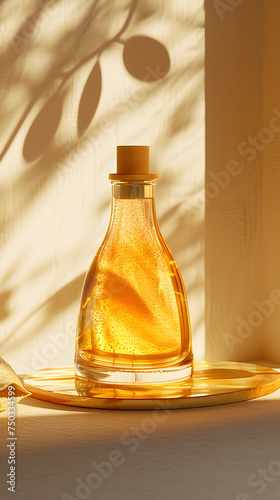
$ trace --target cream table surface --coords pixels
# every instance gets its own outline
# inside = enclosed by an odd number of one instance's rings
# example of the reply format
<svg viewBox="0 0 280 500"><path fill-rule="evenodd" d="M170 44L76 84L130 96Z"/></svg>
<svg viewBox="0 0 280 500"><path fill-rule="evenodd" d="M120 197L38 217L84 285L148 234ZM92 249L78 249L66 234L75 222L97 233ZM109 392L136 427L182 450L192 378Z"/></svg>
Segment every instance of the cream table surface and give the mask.
<svg viewBox="0 0 280 500"><path fill-rule="evenodd" d="M280 500L280 494L280 453L280 390L260 399L225 406L172 411L165 413L84 409L52 404L28 397L17 405L17 460L16 464L17 490L14 495L7 491L6 479L8 451L7 446L7 412L0 414L1 449L0 453L1 499L47 500L52 499L71 500L75 499L126 500L171 500L253 500L259 498L266 500ZM123 463L111 467L109 477L101 478L93 464L107 461L113 456ZM268 474L258 486L248 485L249 478L254 482L261 481L259 475L264 468ZM84 491L75 491L78 484L85 484L88 479L93 486Z"/></svg>

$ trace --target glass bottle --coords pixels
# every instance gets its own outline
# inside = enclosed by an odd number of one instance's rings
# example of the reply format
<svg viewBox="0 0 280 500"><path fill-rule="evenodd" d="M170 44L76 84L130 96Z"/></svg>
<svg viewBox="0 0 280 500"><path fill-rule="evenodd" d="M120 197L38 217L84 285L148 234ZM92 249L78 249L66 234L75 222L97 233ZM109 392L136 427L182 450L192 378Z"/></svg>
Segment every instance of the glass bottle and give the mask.
<svg viewBox="0 0 280 500"><path fill-rule="evenodd" d="M112 396L112 389L140 391L142 395L156 394L169 385L187 380L192 374L192 347L190 322L186 295L182 279L176 263L160 231L156 217L154 193L157 175L149 172L149 146L117 146L117 173L108 175L112 185L112 202L110 222L106 235L86 275L82 293L77 329L75 364L77 380L90 381L93 395Z"/></svg>

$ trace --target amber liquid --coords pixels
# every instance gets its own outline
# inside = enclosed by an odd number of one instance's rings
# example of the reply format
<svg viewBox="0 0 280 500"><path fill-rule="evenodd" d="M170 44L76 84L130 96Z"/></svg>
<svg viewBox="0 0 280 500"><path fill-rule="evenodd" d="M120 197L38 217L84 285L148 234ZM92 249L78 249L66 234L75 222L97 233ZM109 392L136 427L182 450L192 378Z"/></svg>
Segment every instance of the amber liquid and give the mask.
<svg viewBox="0 0 280 500"><path fill-rule="evenodd" d="M104 240L88 272L83 291L78 325L76 355L78 363L85 365L97 364L127 368L157 368L180 364L191 358L191 341L190 326L186 297L182 280L177 266L159 230L155 215L154 198L146 199L113 199L113 205L110 225Z"/></svg>

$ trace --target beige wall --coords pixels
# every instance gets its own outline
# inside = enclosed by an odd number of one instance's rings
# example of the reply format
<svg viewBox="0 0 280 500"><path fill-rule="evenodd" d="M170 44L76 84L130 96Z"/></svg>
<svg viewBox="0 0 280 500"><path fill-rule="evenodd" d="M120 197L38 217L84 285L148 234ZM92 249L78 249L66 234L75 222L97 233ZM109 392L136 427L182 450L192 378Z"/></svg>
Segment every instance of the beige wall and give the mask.
<svg viewBox="0 0 280 500"><path fill-rule="evenodd" d="M263 88L263 127L270 129L271 133L263 152L263 277L264 297L269 297L274 289L280 290L280 162L280 72L279 68L280 46L279 32L280 20L280 3L276 0L268 0L263 3L264 17ZM272 313L268 315L263 333L263 340L264 358L274 361L280 361L280 305L278 303ZM277 121L271 122L271 117L277 113Z"/></svg>
<svg viewBox="0 0 280 500"><path fill-rule="evenodd" d="M261 252L262 230L261 224L262 178L262 152L258 151L250 157L244 153L250 135L256 135L262 127L262 97L263 93L262 70L262 39L263 17L261 0L246 0L235 3L239 5L221 11L213 0L206 0L206 167L205 190L206 199L205 232L206 306L206 354L208 358L242 360L258 359L262 357L262 326L253 328L246 326L250 313L255 310L254 301L263 299L262 280L262 257ZM228 5L232 2L221 2L219 4Z"/></svg>
<svg viewBox="0 0 280 500"><path fill-rule="evenodd" d="M157 188L157 210L162 231L181 269L189 298L196 356L204 357L204 106L204 17L203 0L179 0L172 2L153 0L127 1L123 0L83 1L55 1L17 0L0 4L1 96L0 143L1 150L0 197L1 250L0 354L20 372L72 362L78 304L84 274L103 237L109 220L110 194L108 175L115 167L115 145L120 144L151 144L152 167L160 176ZM139 49L139 40L123 65L123 52L126 40L137 35L152 37L160 43L153 50L149 44L137 57L132 51ZM97 61L96 51L101 45L100 70L97 65L84 91L86 81ZM155 75L153 65L157 62L165 67L166 75ZM130 24L125 23L129 10L135 6L135 12ZM77 134L77 119L80 134L94 114L93 120L84 135ZM143 81L146 66L152 66L152 74L148 67L148 82ZM109 42L123 28L120 40ZM65 82L58 96L53 100L61 82ZM81 116L78 111L83 90L86 94L81 103ZM166 65L166 50L170 59L170 70ZM89 53L88 62L80 64ZM132 76L136 71L138 79Z"/></svg>
<svg viewBox="0 0 280 500"><path fill-rule="evenodd" d="M206 353L209 358L244 360L263 359L280 362L280 338L279 334L280 314L280 238L278 229L280 212L280 166L279 162L280 118L280 76L279 69L280 43L279 39L280 5L277 0L243 0L220 2L206 0L206 191L205 242L206 283ZM211 198L214 188L208 189L213 180L218 184L216 197ZM228 175L231 159L236 161L232 166L232 175ZM224 172L219 179L213 177L220 171Z"/></svg>

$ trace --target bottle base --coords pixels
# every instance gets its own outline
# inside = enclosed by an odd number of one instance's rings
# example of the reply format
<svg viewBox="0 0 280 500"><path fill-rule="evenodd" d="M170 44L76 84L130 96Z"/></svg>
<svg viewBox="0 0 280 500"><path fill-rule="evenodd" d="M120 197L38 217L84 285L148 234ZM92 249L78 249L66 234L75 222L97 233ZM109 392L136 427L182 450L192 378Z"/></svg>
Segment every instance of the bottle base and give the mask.
<svg viewBox="0 0 280 500"><path fill-rule="evenodd" d="M193 365L192 360L182 365L155 369L136 369L132 370L124 369L125 370L97 365L86 366L75 363L76 379L76 388L80 395L85 396L91 395L95 397L109 397L146 398L159 396L166 391L170 392L170 389L175 389L174 394L176 398L177 390L191 380L193 369Z"/></svg>

